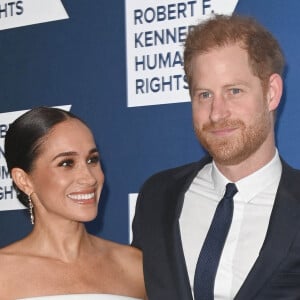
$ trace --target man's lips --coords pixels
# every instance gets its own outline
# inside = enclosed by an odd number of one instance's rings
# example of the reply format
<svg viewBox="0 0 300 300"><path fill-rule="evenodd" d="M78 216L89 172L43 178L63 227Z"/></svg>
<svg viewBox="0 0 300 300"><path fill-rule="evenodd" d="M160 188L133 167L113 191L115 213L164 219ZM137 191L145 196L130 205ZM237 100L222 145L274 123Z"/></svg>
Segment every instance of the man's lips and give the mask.
<svg viewBox="0 0 300 300"><path fill-rule="evenodd" d="M220 136L226 136L231 134L236 130L238 129L235 127L231 128L215 128L210 130L206 130L209 132L213 134L213 135Z"/></svg>
<svg viewBox="0 0 300 300"><path fill-rule="evenodd" d="M202 131L211 134L215 136L224 136L232 134L236 130L245 128L245 127L244 123L240 120L224 120L224 121L213 123L214 122L209 122L203 125Z"/></svg>

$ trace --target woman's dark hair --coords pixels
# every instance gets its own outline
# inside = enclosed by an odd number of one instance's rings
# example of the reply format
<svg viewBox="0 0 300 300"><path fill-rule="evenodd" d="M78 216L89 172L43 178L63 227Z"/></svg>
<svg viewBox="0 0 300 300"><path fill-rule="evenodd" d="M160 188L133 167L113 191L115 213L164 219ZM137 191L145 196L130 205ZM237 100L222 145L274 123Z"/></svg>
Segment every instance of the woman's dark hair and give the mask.
<svg viewBox="0 0 300 300"><path fill-rule="evenodd" d="M23 169L27 173L32 170L34 163L40 152L40 147L43 142L44 138L54 126L68 119L73 118L80 120L81 122L85 124L82 120L71 113L67 111L58 108L40 107L29 110L18 118L10 125L5 138L5 145L4 147L5 157L9 173L15 167ZM17 192L18 198L23 205L29 207L28 200L28 196L13 183L14 187Z"/></svg>

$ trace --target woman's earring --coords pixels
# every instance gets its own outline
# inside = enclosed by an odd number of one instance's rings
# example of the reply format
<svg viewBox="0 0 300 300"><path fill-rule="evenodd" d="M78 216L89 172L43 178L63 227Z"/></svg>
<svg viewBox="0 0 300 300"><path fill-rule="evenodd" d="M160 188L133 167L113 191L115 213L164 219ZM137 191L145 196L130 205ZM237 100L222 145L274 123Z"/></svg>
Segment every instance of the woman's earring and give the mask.
<svg viewBox="0 0 300 300"><path fill-rule="evenodd" d="M31 223L32 225L34 224L34 220L33 207L34 207L31 199L30 195L28 195L29 206L29 210Z"/></svg>

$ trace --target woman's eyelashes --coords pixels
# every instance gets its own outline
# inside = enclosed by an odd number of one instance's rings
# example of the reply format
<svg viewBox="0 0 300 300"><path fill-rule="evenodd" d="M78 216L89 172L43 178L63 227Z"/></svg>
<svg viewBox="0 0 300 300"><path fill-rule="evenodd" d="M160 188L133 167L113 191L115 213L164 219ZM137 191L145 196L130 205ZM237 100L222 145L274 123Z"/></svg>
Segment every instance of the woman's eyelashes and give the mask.
<svg viewBox="0 0 300 300"><path fill-rule="evenodd" d="M70 159L65 159L59 162L58 165L59 167L63 167L67 168L68 167L72 167L76 164L76 160L74 159L68 158ZM86 160L87 165L88 164L98 164L100 159L99 160L99 155L94 155L90 157Z"/></svg>
<svg viewBox="0 0 300 300"><path fill-rule="evenodd" d="M100 159L99 160L99 155L94 155L90 157L87 161L88 164L98 164Z"/></svg>
<svg viewBox="0 0 300 300"><path fill-rule="evenodd" d="M72 167L74 164L74 160L72 159L65 159L60 162L58 164L59 167Z"/></svg>

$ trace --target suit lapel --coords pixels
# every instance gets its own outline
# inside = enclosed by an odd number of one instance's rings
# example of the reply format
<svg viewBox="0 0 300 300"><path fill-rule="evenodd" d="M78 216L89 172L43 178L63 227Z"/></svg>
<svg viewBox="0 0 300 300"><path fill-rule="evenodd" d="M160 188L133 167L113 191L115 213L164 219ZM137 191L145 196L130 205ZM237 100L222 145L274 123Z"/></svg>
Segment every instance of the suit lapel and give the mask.
<svg viewBox="0 0 300 300"><path fill-rule="evenodd" d="M266 283L272 274L287 254L289 249L300 226L300 193L297 185L300 181L299 174L289 167L283 162L283 170L282 175L271 216L269 225L265 240L260 252L259 256L235 298L237 300L255 299L260 290Z"/></svg>
<svg viewBox="0 0 300 300"><path fill-rule="evenodd" d="M170 196L174 204L174 210L175 218L170 218L174 221L171 225L172 234L170 235L169 240L166 244L173 244L172 251L170 257L170 261L172 265L176 268L171 276L175 276L174 281L178 289L176 299L186 299L184 300L193 299L188 275L185 260L182 244L181 238L180 231L179 219L181 214L185 194L187 190L196 176L200 169L206 164L211 161L211 158L205 158L191 168L189 172L183 172L186 174L179 173L175 175L174 186L170 190Z"/></svg>

